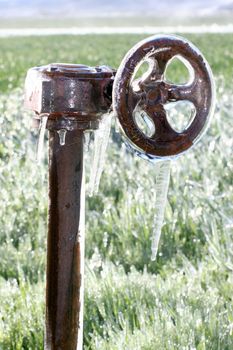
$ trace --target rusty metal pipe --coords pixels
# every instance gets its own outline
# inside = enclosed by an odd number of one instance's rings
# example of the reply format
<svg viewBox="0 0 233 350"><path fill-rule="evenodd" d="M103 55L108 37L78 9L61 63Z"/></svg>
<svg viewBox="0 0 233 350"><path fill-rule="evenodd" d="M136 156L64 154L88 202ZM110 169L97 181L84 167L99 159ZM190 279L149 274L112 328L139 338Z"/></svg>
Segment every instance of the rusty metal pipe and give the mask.
<svg viewBox="0 0 233 350"><path fill-rule="evenodd" d="M115 72L110 68L105 66L97 67L88 67L84 65L53 64L46 66L33 68L29 70L26 81L25 98L25 106L37 113L33 123L37 128L44 118L48 117L46 127L49 131L49 208L48 231L47 265L46 306L46 325L45 350L82 350L83 342L83 299L84 277L84 227L85 187L83 155L84 132L98 129L104 113L108 111L111 105L111 89ZM60 140L61 132L66 134L65 142Z"/></svg>
<svg viewBox="0 0 233 350"><path fill-rule="evenodd" d="M84 208L85 188L83 154L83 149L84 135L82 131L77 130L67 132L65 145L60 145L59 136L56 131L49 131L49 208L48 231L47 266L46 309L46 327L45 350L73 350L82 350L83 295L84 273L83 269L84 255Z"/></svg>

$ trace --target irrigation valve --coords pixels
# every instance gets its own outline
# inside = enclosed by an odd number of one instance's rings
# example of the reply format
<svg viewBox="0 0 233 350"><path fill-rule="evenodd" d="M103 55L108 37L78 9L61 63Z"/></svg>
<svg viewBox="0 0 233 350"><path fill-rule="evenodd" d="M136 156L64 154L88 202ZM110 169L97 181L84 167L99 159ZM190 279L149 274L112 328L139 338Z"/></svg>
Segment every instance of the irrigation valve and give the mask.
<svg viewBox="0 0 233 350"><path fill-rule="evenodd" d="M209 65L198 49L188 41L178 36L156 35L140 42L128 52L117 71L105 66L89 67L84 65L54 64L30 69L26 79L25 106L35 112L35 121L38 126L49 129L49 158L49 193L50 199L49 208L46 313L46 332L45 349L78 350L82 349L83 265L84 255L83 204L83 133L88 130L97 130L104 114L112 109L118 120L127 145L140 156L154 162L161 160L169 161L186 151L200 139L207 127L214 108L214 87L212 74ZM188 101L193 105L194 111L192 118L184 130L176 131L169 122L166 109L169 104L178 101ZM190 74L189 82L177 85L165 80L165 70L175 56L186 65ZM156 256L165 205L164 196L157 195L156 201L155 236L152 245ZM160 172L157 179L158 193L167 192L169 180L169 162L165 162L160 164ZM138 69L143 62L148 62L148 71L137 79ZM143 118L150 132L145 134L138 121L138 115Z"/></svg>

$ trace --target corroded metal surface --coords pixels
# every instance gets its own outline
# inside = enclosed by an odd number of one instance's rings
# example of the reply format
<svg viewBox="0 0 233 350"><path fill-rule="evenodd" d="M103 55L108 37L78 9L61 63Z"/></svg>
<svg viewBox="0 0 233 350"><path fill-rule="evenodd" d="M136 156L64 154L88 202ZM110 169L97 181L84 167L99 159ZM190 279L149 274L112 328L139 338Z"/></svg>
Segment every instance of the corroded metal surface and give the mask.
<svg viewBox="0 0 233 350"><path fill-rule="evenodd" d="M84 274L83 268L84 258L84 196L83 159L83 131L75 130L67 133L65 146L60 146L59 137L56 131L50 131L49 144L49 207L47 261L46 315L46 329L45 350L76 350L79 343L78 349L82 349L82 322L83 294Z"/></svg>
<svg viewBox="0 0 233 350"><path fill-rule="evenodd" d="M25 94L25 106L36 113L35 121L38 128L44 115L48 117L47 124L49 131L49 211L47 263L46 312L46 329L45 350L82 350L82 344L83 301L84 225L84 204L83 147L84 131L97 129L102 116L112 107L112 88L115 71L105 66L95 67L88 67L84 65L51 64L47 66L30 69L27 76ZM114 108L127 139L138 153L153 157L169 157L183 152L193 145L206 127L213 103L213 91L211 73L207 63L198 50L188 42L178 37L156 36L139 43L125 57L117 73L114 84L113 97ZM196 116L187 129L180 133L172 129L168 121L164 107L166 103L181 100L189 100L195 105ZM174 55L179 55L188 61L193 71L193 78L188 84L179 86L173 85L164 80L164 74L167 64ZM155 125L155 131L151 137L146 136L138 126L134 116L135 110L138 106L148 114ZM133 82L135 70L140 62L145 59L150 62L150 69L147 75L137 81L135 90ZM58 132L66 132L66 141L61 143Z"/></svg>
<svg viewBox="0 0 233 350"><path fill-rule="evenodd" d="M47 264L46 309L46 327L45 350L82 350L83 329L83 306L84 300L83 295L84 273L84 190L83 153L84 131L97 129L103 114L107 112L111 106L113 77L115 73L112 69L104 66L94 68L81 65L53 64L47 66L30 69L27 76L25 90L25 106L35 112L34 125L39 127L43 117L48 116L46 127L49 131L49 210L48 233ZM65 142L60 141L59 132L66 132Z"/></svg>
<svg viewBox="0 0 233 350"><path fill-rule="evenodd" d="M111 105L111 95L112 87L115 71L108 67L104 66L94 67L90 67L83 65L74 65L57 63L45 66L32 68L28 71L25 84L25 107L32 110L38 115L45 114L49 115L49 124L50 128L64 128L65 121L69 118L69 123L67 123L67 129L78 128L84 129L97 127L96 122L101 115L107 112ZM63 117L63 122L59 119Z"/></svg>
<svg viewBox="0 0 233 350"><path fill-rule="evenodd" d="M123 131L132 147L140 154L145 154L152 157L166 157L175 156L185 151L195 143L206 128L212 111L214 91L213 86L212 75L208 64L198 49L194 47L191 43L182 38L175 36L153 36L139 43L129 51L123 60L118 70L114 81L113 92L113 105L115 112L118 116ZM168 121L164 105L168 103L181 100L187 100L192 102L196 111L194 119L188 127L181 132L175 131L170 125ZM188 83L183 85L175 85L168 82L164 79L165 70L168 63L174 56L178 56L186 60L193 75ZM144 110L153 122L155 127L155 131L152 136L148 137L140 129L135 121L134 114L137 106ZM150 68L147 75L136 81L137 88L135 90L134 74L139 64L145 60L149 62Z"/></svg>

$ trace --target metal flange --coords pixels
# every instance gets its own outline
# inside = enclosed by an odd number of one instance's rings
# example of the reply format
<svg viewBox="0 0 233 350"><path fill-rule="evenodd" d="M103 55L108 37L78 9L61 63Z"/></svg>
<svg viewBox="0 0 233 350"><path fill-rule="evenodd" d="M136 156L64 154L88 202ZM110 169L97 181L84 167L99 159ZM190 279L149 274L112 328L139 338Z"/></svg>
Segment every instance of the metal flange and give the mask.
<svg viewBox="0 0 233 350"><path fill-rule="evenodd" d="M47 129L66 129L68 130L81 129L85 130L98 128L98 122L102 115L108 111L112 103L111 98L112 87L115 71L107 66L90 67L78 64L74 65L56 63L45 66L32 68L28 71L25 84L25 107L32 110L36 113L38 119L45 114L49 116L47 124Z"/></svg>

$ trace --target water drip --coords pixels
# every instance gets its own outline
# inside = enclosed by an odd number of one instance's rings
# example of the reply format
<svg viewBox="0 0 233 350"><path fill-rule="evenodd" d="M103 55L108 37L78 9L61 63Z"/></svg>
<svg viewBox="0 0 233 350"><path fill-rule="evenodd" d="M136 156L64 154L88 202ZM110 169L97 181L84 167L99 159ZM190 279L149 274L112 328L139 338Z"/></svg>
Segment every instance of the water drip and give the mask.
<svg viewBox="0 0 233 350"><path fill-rule="evenodd" d="M65 129L61 129L57 131L57 132L59 136L60 145L63 146L65 145L65 142L67 130Z"/></svg>

